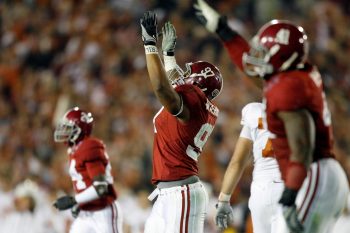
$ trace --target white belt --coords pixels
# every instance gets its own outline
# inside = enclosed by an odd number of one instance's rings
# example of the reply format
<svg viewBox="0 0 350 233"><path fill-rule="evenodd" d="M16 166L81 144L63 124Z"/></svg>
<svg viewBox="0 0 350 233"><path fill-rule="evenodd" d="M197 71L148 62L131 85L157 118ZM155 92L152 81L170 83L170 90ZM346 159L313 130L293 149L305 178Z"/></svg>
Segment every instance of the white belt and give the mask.
<svg viewBox="0 0 350 233"><path fill-rule="evenodd" d="M160 191L159 187L158 189L157 187L156 190L155 188L149 196L148 195L148 200L151 201L152 201L159 195Z"/></svg>
<svg viewBox="0 0 350 233"><path fill-rule="evenodd" d="M182 185L183 186L178 186L167 188L158 188L154 189L150 195L148 197L149 200L152 201L159 195L168 195L168 194L184 190L188 189L186 188L193 189L199 187L203 187L202 183L199 180L198 182L190 184Z"/></svg>

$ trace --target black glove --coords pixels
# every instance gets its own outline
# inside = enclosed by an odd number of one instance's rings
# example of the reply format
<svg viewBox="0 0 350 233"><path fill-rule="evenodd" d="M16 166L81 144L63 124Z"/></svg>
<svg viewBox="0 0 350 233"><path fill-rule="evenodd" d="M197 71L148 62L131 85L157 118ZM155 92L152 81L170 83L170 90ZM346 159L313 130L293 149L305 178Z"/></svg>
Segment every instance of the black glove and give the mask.
<svg viewBox="0 0 350 233"><path fill-rule="evenodd" d="M144 45L156 45L157 39L157 23L156 14L153 12L149 11L145 13L144 14L140 21L142 32L142 39L144 43Z"/></svg>
<svg viewBox="0 0 350 233"><path fill-rule="evenodd" d="M70 196L65 196L58 198L53 204L53 206L57 209L61 211L62 210L66 210L71 208L77 203L74 197Z"/></svg>
<svg viewBox="0 0 350 233"><path fill-rule="evenodd" d="M290 206L294 205L297 195L298 191L285 187L285 188L279 201L279 203L283 205L284 206Z"/></svg>
<svg viewBox="0 0 350 233"><path fill-rule="evenodd" d="M298 214L295 203L296 198L298 191L290 189L286 187L283 192L281 197L279 201L280 204L282 204L283 211L283 215L289 229L292 233L302 233L304 228L301 222L298 218Z"/></svg>
<svg viewBox="0 0 350 233"><path fill-rule="evenodd" d="M237 32L236 32L229 27L227 23L227 16L221 16L219 19L218 23L218 27L216 31L216 32L223 41L228 41L230 40L237 35Z"/></svg>

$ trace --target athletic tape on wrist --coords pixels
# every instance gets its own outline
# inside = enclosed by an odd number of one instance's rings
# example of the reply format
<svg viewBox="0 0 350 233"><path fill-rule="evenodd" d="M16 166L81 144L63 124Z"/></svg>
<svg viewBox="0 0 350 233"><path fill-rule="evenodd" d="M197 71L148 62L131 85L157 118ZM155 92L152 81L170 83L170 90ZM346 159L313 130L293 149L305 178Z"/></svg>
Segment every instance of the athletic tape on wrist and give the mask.
<svg viewBox="0 0 350 233"><path fill-rule="evenodd" d="M230 202L231 197L232 196L221 192L220 192L218 200L222 202Z"/></svg>
<svg viewBox="0 0 350 233"><path fill-rule="evenodd" d="M173 51L163 51L163 55L166 56L174 56L175 54L175 52Z"/></svg>
<svg viewBox="0 0 350 233"><path fill-rule="evenodd" d="M177 65L176 61L175 56L170 56L164 55L164 67L166 72L167 72L171 70L176 69L178 65Z"/></svg>
<svg viewBox="0 0 350 233"><path fill-rule="evenodd" d="M158 54L158 50L156 46L154 45L146 45L144 46L145 50L145 54Z"/></svg>
<svg viewBox="0 0 350 233"><path fill-rule="evenodd" d="M76 195L75 198L76 202L80 204L81 203L85 203L90 201L95 200L99 198L99 196L94 186L92 185L86 189L82 192Z"/></svg>

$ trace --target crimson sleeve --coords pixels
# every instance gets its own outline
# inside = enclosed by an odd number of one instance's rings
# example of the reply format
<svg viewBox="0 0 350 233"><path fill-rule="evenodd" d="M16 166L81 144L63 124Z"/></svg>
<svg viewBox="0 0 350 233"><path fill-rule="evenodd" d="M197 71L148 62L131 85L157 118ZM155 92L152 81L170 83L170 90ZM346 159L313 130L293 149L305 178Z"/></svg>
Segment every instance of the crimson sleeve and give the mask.
<svg viewBox="0 0 350 233"><path fill-rule="evenodd" d="M89 175L90 179L92 179L93 181L94 177L95 177L99 175L104 175L105 173L105 166L103 162L104 161L95 161L91 162L87 162L85 163L87 171Z"/></svg>
<svg viewBox="0 0 350 233"><path fill-rule="evenodd" d="M107 163L108 163L107 159L105 155L105 148L103 144L103 143L98 140L91 139L87 141L87 142L82 149L82 153L84 156L84 162L88 173L91 179L92 179L97 175L105 174L105 168Z"/></svg>
<svg viewBox="0 0 350 233"><path fill-rule="evenodd" d="M242 71L243 71L242 57L244 52L249 52L250 48L250 46L248 42L241 36L238 34L236 34L233 38L227 41L222 41L224 45L224 46L228 52L232 62L234 64Z"/></svg>

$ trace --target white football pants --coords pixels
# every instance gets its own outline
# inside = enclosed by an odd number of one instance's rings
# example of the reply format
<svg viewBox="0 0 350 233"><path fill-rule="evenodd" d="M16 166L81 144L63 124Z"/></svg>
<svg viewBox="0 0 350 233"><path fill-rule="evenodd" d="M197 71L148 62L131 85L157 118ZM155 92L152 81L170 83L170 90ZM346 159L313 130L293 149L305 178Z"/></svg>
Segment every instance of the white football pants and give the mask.
<svg viewBox="0 0 350 233"><path fill-rule="evenodd" d="M145 233L203 233L204 222L207 211L208 199L208 195L203 184L200 182L196 182L196 183L168 188L159 189L158 197L153 206L151 213L146 222L145 227Z"/></svg>
<svg viewBox="0 0 350 233"><path fill-rule="evenodd" d="M70 233L122 233L122 214L118 202L115 202L111 205L110 205L103 209L96 211L80 211L79 215L74 221L69 232Z"/></svg>
<svg viewBox="0 0 350 233"><path fill-rule="evenodd" d="M274 180L269 177L259 177L258 179L254 179L251 185L251 195L249 199L249 208L251 212L252 221L253 225L253 233L278 233L276 230L277 214L278 216L277 209L279 200L284 188L284 183L279 180Z"/></svg>
<svg viewBox="0 0 350 233"><path fill-rule="evenodd" d="M339 162L334 159L323 159L319 161L312 163L307 177L304 182L297 196L296 202L299 220L304 224L304 233L327 233L332 232L332 229L336 221L340 216L346 204L347 198L349 191L349 184L345 173ZM278 232L283 233L289 233L282 214L282 207L279 206Z"/></svg>

